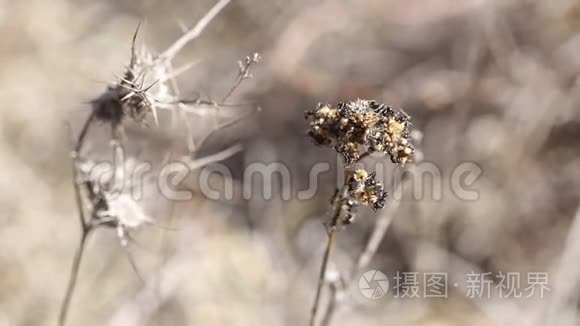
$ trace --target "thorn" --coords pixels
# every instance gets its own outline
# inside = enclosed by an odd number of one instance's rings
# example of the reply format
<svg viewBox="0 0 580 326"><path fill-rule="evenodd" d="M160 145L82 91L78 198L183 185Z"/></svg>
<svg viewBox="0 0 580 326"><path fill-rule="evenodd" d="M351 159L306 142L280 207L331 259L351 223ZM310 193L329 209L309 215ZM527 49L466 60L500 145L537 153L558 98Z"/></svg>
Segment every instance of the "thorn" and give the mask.
<svg viewBox="0 0 580 326"><path fill-rule="evenodd" d="M136 39L141 26L141 21L140 21L137 26L132 38L131 53L130 65L131 69L133 69L136 63L136 58L137 58L135 49Z"/></svg>
<svg viewBox="0 0 580 326"><path fill-rule="evenodd" d="M159 128L159 124L158 117L157 109L155 104L151 103L150 108L151 106L151 111L153 116L154 122L156 127Z"/></svg>
<svg viewBox="0 0 580 326"><path fill-rule="evenodd" d="M146 88L141 91L141 93L145 93L149 90L160 81L158 80L155 81L150 85Z"/></svg>
<svg viewBox="0 0 580 326"><path fill-rule="evenodd" d="M127 94L127 95L122 98L121 99L122 103L123 102L127 100L135 95L136 95L135 91L131 91L131 92Z"/></svg>

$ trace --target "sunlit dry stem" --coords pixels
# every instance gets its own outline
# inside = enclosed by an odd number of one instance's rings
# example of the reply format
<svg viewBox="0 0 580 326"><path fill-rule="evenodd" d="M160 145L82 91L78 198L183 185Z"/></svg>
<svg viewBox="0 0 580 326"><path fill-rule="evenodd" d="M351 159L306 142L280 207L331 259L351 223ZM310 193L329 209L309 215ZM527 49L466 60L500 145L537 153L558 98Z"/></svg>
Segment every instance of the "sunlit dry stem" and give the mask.
<svg viewBox="0 0 580 326"><path fill-rule="evenodd" d="M175 69L165 76L162 77L159 81L160 83L164 83L172 79L176 78L196 66L199 62L199 60L198 60L186 64Z"/></svg>
<svg viewBox="0 0 580 326"><path fill-rule="evenodd" d="M194 170L213 163L217 162L222 161L230 157L243 150L242 145L238 143L226 149L211 155L195 159L188 157L184 157L183 162L187 165L190 170Z"/></svg>
<svg viewBox="0 0 580 326"><path fill-rule="evenodd" d="M202 17L194 27L189 30L170 46L166 51L159 55L158 60L161 61L171 60L185 45L199 36L207 26L221 11L231 0L221 0L213 6L206 14L204 17Z"/></svg>
<svg viewBox="0 0 580 326"><path fill-rule="evenodd" d="M176 104L178 114L180 115L184 123L186 131L186 137L187 147L190 153L193 153L196 149L195 144L191 136L192 134L192 127L190 123L186 113L185 106L180 100ZM166 69L164 70L167 74L166 78L170 81L170 86L175 96L179 98L181 96L180 93L179 87L176 80L176 76L174 72L173 66L169 60L165 64Z"/></svg>

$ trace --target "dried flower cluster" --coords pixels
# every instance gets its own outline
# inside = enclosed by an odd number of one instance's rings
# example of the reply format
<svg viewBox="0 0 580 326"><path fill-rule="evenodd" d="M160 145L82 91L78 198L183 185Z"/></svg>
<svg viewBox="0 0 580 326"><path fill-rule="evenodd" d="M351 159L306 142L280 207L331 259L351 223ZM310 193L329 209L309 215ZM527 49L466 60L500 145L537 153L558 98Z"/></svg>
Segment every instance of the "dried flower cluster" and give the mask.
<svg viewBox="0 0 580 326"><path fill-rule="evenodd" d="M306 118L310 119L310 127L308 134L320 145L331 145L342 157L346 165L349 166L357 162L363 152L383 152L390 156L392 162L403 165L413 157L414 149L410 142L410 135L409 131L410 123L409 116L403 112L372 100L358 99L354 101L341 102L334 106L327 104L319 104L315 110L306 112Z"/></svg>
<svg viewBox="0 0 580 326"><path fill-rule="evenodd" d="M341 201L339 212L342 224L351 224L354 220L357 207L362 206L369 206L376 211L384 207L388 194L385 192L384 187L381 183L375 180L375 173L369 173L365 170L361 169L357 169L349 176L345 185L345 195L341 198L338 190L333 198L332 205L337 205L336 201Z"/></svg>
<svg viewBox="0 0 580 326"><path fill-rule="evenodd" d="M403 165L413 159L415 150L410 141L410 117L401 110L397 110L373 100L356 99L358 100L341 102L334 106L327 104L319 104L315 110L307 111L305 115L309 122L308 134L318 145L328 145L332 147L340 154L344 161L347 173L342 191L338 190L331 203L338 211L329 226L334 227L340 221L344 224L350 224L354 218L356 208L360 206L368 206L376 211L384 207L387 196L383 185L375 179L375 173L369 173L363 169L353 169L354 164L360 161L362 157L371 153L380 152L387 154L393 163Z"/></svg>
<svg viewBox="0 0 580 326"><path fill-rule="evenodd" d="M384 207L387 194L384 190L384 186L379 182L375 180L375 173L369 173L362 169L358 169L349 179L347 184L348 190L348 197L354 205L363 206L369 206L375 211Z"/></svg>
<svg viewBox="0 0 580 326"><path fill-rule="evenodd" d="M384 207L388 195L385 191L383 185L375 179L376 173L369 173L363 169L354 169L355 164L368 155L375 152L381 152L387 154L393 163L403 165L414 158L415 149L410 142L410 117L403 112L372 100L358 100L341 102L334 106L327 104L319 104L315 110L307 111L305 116L309 121L308 135L319 145L328 145L333 147L342 157L345 164L345 177L343 187L337 190L331 201L332 216L328 224L328 237L326 249L322 261L315 300L311 312L310 326L315 326L322 289L326 282L326 272L333 243L336 237L336 229L339 224L346 225L352 223L356 215L356 209L361 206L368 206L376 211Z"/></svg>

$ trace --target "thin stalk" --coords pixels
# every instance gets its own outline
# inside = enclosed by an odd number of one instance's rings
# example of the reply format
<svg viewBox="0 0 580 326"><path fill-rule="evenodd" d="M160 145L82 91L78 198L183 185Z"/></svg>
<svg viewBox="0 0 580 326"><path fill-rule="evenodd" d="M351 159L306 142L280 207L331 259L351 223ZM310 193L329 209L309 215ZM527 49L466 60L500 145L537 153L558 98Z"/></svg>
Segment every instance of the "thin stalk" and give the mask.
<svg viewBox="0 0 580 326"><path fill-rule="evenodd" d="M164 52L159 56L158 60L169 60L173 59L178 52L188 43L199 36L202 32L207 26L221 11L231 0L219 0L205 15L205 16L201 18L195 26L189 30L177 40Z"/></svg>
<svg viewBox="0 0 580 326"><path fill-rule="evenodd" d="M248 78L251 78L251 74L249 72L251 66L259 61L260 57L258 53L254 53L252 58L248 56L244 60L246 61L239 61L240 70L237 78L234 84L222 99L220 103L225 103L228 99L242 83L242 81Z"/></svg>
<svg viewBox="0 0 580 326"><path fill-rule="evenodd" d="M336 239L336 233L340 218L343 212L343 204L347 196L348 188L347 182L351 175L352 171L347 168L345 172L343 184L341 190L337 192L332 201L332 207L334 208L334 212L329 224L327 245L325 251L320 271L315 299L311 312L310 326L316 326L316 317L320 304L321 293L325 282L329 258ZM329 310L325 314L323 321L323 325L328 325L334 311L336 303L335 297L336 291L332 294ZM365 151L356 161L355 164L360 162L365 158L373 154L369 151Z"/></svg>
<svg viewBox="0 0 580 326"><path fill-rule="evenodd" d="M84 123L80 133L77 139L73 154L76 160L76 156L80 155L80 153L84 144L86 136L91 125L94 119L96 114L94 110L91 110L91 111L88 117Z"/></svg>
<svg viewBox="0 0 580 326"><path fill-rule="evenodd" d="M249 64L245 69L240 72L234 84L224 96L221 101L221 103L226 103L226 102L239 86L240 86L244 79L249 78L244 74L246 74L248 69L249 69Z"/></svg>
<svg viewBox="0 0 580 326"><path fill-rule="evenodd" d="M328 264L330 255L335 242L338 222L342 212L342 203L346 196L347 188L346 181L340 192L336 196L333 201L334 208L335 210L329 225L328 236L327 243L323 258L318 281L317 289L313 306L311 312L310 326L316 326L316 317L318 309L320 305L320 300L322 291L325 281ZM349 176L345 176L345 182L347 177Z"/></svg>
<svg viewBox="0 0 580 326"><path fill-rule="evenodd" d="M336 228L330 229L326 249L324 254L320 272L319 277L317 289L314 304L311 311L311 315L310 326L314 326L318 309L319 307L321 294L323 286L325 281L325 277L329 259L330 254L333 247L336 236Z"/></svg>
<svg viewBox="0 0 580 326"><path fill-rule="evenodd" d="M65 295L62 302L58 320L58 325L63 326L65 325L71 300L76 286L81 263L85 248L86 242L92 228L86 220L79 181L79 175L77 166L77 162L85 141L86 136L91 125L95 118L95 111L92 111L85 121L78 137L72 153L72 165L73 183L75 194L75 198L78 211L78 216L81 229L81 239L73 260L69 279Z"/></svg>
<svg viewBox="0 0 580 326"><path fill-rule="evenodd" d="M86 228L88 229L83 229L80 242L76 252L73 260L69 279L66 291L61 307L58 320L58 326L65 326L70 305L76 285L83 256L87 239L90 233L91 228Z"/></svg>
<svg viewBox="0 0 580 326"><path fill-rule="evenodd" d="M84 211L84 207L81 196L81 192L79 184L79 175L77 166L77 162L84 144L86 136L91 125L95 118L95 111L91 111L90 115L88 117L85 121L78 137L72 153L72 165L73 183L75 194L75 198L77 206L80 223L83 234L87 232L87 221L85 217Z"/></svg>
<svg viewBox="0 0 580 326"><path fill-rule="evenodd" d="M337 285L335 283L331 283L329 287L331 292L330 297L330 301L329 301L327 309L322 319L321 326L326 326L330 325L333 315L338 303L337 294L339 290Z"/></svg>

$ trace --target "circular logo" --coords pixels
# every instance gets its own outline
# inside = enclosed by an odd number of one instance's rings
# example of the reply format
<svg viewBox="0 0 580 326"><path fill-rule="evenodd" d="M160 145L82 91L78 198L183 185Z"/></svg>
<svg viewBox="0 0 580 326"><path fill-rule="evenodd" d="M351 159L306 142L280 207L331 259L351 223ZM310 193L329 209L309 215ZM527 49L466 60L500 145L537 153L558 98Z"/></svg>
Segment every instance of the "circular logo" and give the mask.
<svg viewBox="0 0 580 326"><path fill-rule="evenodd" d="M367 298L375 300L381 298L385 295L389 288L389 283L386 275L380 271L376 270L370 270L361 275L359 282L359 289L362 295Z"/></svg>

